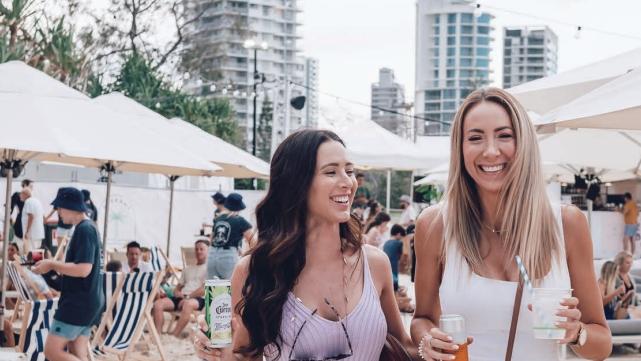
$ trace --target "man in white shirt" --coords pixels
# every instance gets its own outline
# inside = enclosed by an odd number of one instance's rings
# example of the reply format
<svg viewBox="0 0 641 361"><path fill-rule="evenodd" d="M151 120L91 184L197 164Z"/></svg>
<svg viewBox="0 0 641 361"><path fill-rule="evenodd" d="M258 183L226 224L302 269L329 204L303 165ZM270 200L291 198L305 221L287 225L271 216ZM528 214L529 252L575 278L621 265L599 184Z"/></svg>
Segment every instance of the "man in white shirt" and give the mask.
<svg viewBox="0 0 641 361"><path fill-rule="evenodd" d="M415 220L417 216L415 211L411 203L411 198L407 195L402 195L400 198L400 206L402 210L401 215L399 219L399 224L405 228L407 228L410 224L414 224Z"/></svg>
<svg viewBox="0 0 641 361"><path fill-rule="evenodd" d="M127 258L127 262L122 265L122 272L126 273L137 272L154 272L151 264L147 263L142 260L142 250L140 245L137 241L133 241L128 243L126 247L127 249L126 254Z"/></svg>
<svg viewBox="0 0 641 361"><path fill-rule="evenodd" d="M24 203L21 219L23 234L23 244L24 254L26 254L32 250L41 248L42 241L45 237L44 220L44 213L42 205L39 200L32 196L32 192L30 188L26 187L21 190L20 198Z"/></svg>
<svg viewBox="0 0 641 361"><path fill-rule="evenodd" d="M152 312L156 328L162 330L164 319L164 312L173 311L181 311L179 318L174 329L171 333L176 337L180 337L181 333L190 320L193 311L198 310L202 310L204 306L204 283L207 276L207 263L209 247L209 241L200 239L195 242L195 253L197 265L193 266L187 266L182 272L181 278L173 294L173 297L166 297L155 300Z"/></svg>

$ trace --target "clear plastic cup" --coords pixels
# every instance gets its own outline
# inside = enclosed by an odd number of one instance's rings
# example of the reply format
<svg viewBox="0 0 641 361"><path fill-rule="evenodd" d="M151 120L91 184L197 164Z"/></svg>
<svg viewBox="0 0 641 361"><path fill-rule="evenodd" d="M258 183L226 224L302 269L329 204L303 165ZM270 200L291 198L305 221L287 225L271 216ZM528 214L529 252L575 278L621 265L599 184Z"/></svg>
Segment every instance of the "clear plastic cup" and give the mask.
<svg viewBox="0 0 641 361"><path fill-rule="evenodd" d="M562 300L571 297L573 289L535 288L532 302L533 314L533 325L534 337L537 339L553 339L557 340L565 338L565 329L556 327L554 323L567 321L565 317L556 316L557 311L566 307L560 305Z"/></svg>

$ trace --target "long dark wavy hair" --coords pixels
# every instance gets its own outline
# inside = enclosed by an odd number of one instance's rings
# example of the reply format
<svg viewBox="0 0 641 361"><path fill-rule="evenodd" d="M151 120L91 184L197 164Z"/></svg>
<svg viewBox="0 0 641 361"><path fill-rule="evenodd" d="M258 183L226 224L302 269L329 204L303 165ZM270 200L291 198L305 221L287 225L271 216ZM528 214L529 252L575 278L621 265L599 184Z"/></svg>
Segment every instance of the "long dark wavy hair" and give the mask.
<svg viewBox="0 0 641 361"><path fill-rule="evenodd" d="M281 338L280 331L283 307L289 293L293 288L306 263L306 225L308 214L308 197L310 188L316 173L317 153L320 146L327 141L336 141L344 146L344 142L333 132L324 130L301 130L290 135L279 146L273 156L270 169L270 182L267 195L256 207L256 217L258 236L257 244L250 252L249 272L242 291L242 298L236 307L249 334L249 344L234 350L245 355L255 357L263 353L265 347L269 345L276 346L279 358L281 351L278 342ZM353 216L347 222L340 224L341 249L360 249L362 243L361 236L362 231L359 219Z"/></svg>

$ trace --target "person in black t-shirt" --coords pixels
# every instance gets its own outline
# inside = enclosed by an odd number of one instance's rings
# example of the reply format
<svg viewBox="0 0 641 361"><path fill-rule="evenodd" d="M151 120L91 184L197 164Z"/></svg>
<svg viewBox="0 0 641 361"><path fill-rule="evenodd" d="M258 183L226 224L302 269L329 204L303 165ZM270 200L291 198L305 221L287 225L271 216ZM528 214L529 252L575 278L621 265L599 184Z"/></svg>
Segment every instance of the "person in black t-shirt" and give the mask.
<svg viewBox="0 0 641 361"><path fill-rule="evenodd" d="M11 198L11 208L10 212L13 213L14 209L18 207L18 213L15 222L13 222L13 227L14 235L16 238L23 239L22 221L21 223L22 215L22 210L24 206L24 202L20 198L20 192L15 192ZM28 187L31 188L33 187L33 181L28 179L24 179L21 183L22 188Z"/></svg>
<svg viewBox="0 0 641 361"><path fill-rule="evenodd" d="M211 245L208 256L207 275L209 280L215 277L222 279L229 279L236 264L239 258L243 238L249 243L253 235L252 226L248 221L237 213L246 208L241 195L236 193L230 193L226 199L224 205L226 212L217 217L214 222L211 238Z"/></svg>
<svg viewBox="0 0 641 361"><path fill-rule="evenodd" d="M86 218L85 212L86 208L82 194L77 188L60 188L53 203L64 222L75 226L75 230L68 246L65 262L49 260L44 260L37 263L32 271L42 274L54 271L62 276L60 301L45 343L45 357L51 361L74 359L67 354L66 347L70 345L69 349L74 356L82 360L88 360L87 346L92 327L100 316L104 303L104 296L102 291L101 256L101 250L98 232L93 222Z"/></svg>

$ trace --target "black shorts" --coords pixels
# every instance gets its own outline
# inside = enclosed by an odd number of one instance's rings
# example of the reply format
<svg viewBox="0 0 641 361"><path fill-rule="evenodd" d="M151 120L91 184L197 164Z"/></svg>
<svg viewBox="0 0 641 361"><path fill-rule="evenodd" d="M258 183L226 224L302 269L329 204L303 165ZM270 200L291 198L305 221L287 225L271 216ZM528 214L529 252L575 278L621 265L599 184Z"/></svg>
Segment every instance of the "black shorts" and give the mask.
<svg viewBox="0 0 641 361"><path fill-rule="evenodd" d="M183 299L184 298L180 298L172 297L170 298L174 305L174 311L177 311L180 303ZM204 298L198 297L194 299L198 301L198 309L199 311L203 309L205 304Z"/></svg>

